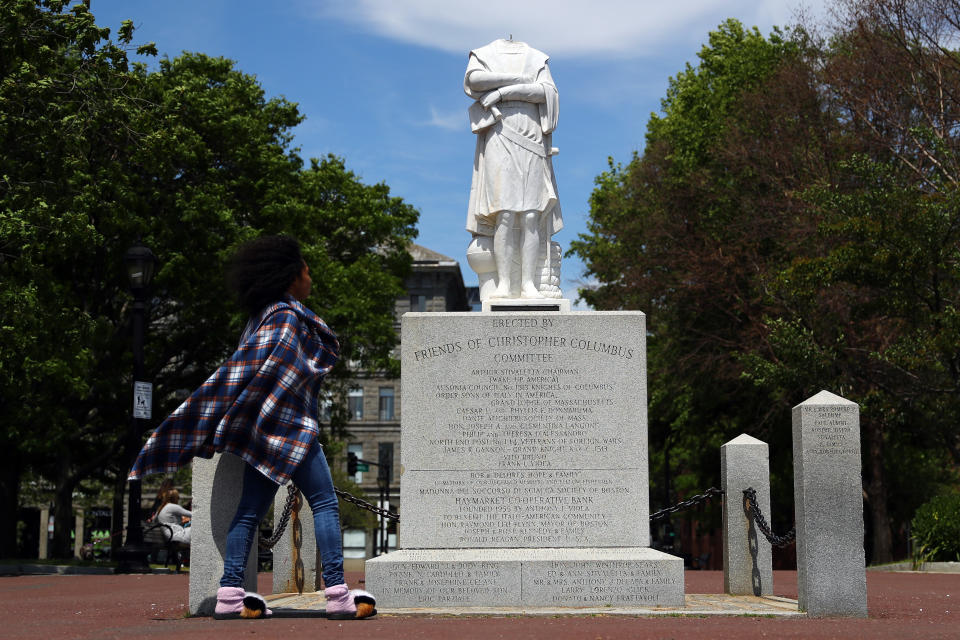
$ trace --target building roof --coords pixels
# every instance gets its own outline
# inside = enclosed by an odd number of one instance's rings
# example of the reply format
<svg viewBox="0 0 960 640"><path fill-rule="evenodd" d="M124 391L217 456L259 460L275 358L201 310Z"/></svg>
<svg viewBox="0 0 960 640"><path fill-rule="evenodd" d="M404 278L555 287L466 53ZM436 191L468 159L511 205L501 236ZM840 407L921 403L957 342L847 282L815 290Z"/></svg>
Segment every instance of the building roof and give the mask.
<svg viewBox="0 0 960 640"><path fill-rule="evenodd" d="M450 263L457 264L456 260L415 243L410 243L408 250L415 263Z"/></svg>

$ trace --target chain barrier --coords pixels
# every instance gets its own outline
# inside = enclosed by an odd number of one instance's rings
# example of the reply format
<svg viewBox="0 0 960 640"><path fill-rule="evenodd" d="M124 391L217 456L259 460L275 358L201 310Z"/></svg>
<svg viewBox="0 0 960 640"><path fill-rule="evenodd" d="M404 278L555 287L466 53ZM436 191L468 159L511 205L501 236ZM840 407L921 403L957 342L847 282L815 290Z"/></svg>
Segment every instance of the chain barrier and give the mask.
<svg viewBox="0 0 960 640"><path fill-rule="evenodd" d="M656 512L648 517L651 522L671 514L709 500L716 496L725 494L722 490L715 487L711 487L702 494L696 495L675 505Z"/></svg>
<svg viewBox="0 0 960 640"><path fill-rule="evenodd" d="M291 522L292 532L292 551L294 567L294 579L299 596L303 594L305 578L305 569L303 564L301 555L302 539L302 528L299 516L300 509L302 502L299 498L299 492L295 490L295 496L294 503L292 507L292 518Z"/></svg>
<svg viewBox="0 0 960 640"><path fill-rule="evenodd" d="M784 547L795 541L796 533L795 527L782 536L774 534L765 519L759 507L755 490L751 487L742 491L747 509L759 528L771 545L778 547Z"/></svg>
<svg viewBox="0 0 960 640"><path fill-rule="evenodd" d="M298 501L298 489L292 482L287 485L288 495L281 515L273 534L268 538L261 533L258 541L260 549L272 549L282 536ZM376 506L335 487L334 492L342 499L385 518L399 522L400 516L396 513Z"/></svg>
<svg viewBox="0 0 960 640"><path fill-rule="evenodd" d="M795 527L782 536L774 535L759 508L755 489L747 488L743 492L749 510L758 527L772 545L780 547L786 546L795 540ZM294 484L287 484L288 496L280 519L273 535L267 539L261 533L259 541L260 547L267 549L272 548L283 534L292 512L299 510L297 495L298 491ZM712 486L703 493L651 514L649 518L651 522L707 501L716 496L722 496L725 491ZM396 513L376 506L335 487L335 492L340 498L361 508L372 512L382 517L399 522L400 516Z"/></svg>
<svg viewBox="0 0 960 640"><path fill-rule="evenodd" d="M339 489L335 488L335 493L342 499L364 509L372 512L384 518L399 522L400 518L399 514L376 506L370 503Z"/></svg>
<svg viewBox="0 0 960 640"><path fill-rule="evenodd" d="M283 511L273 534L268 538L260 534L258 543L261 549L272 549L282 536L289 520L295 503L297 499L298 488L291 482L287 486L288 495L284 507Z"/></svg>

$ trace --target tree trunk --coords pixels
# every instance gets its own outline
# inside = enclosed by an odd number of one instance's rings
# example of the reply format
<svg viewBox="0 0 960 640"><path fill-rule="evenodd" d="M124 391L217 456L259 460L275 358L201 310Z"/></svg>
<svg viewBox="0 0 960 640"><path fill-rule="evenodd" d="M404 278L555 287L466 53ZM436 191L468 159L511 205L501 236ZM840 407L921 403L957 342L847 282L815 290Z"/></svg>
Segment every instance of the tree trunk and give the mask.
<svg viewBox="0 0 960 640"><path fill-rule="evenodd" d="M7 459L0 462L0 512L6 515L0 519L0 557L17 557L17 528L19 509L19 487L21 468L14 460Z"/></svg>
<svg viewBox="0 0 960 640"><path fill-rule="evenodd" d="M76 483L69 478L62 478L58 483L55 494L54 505L54 515L55 519L53 539L50 556L54 558L73 558L73 542L70 535L75 523L72 501L72 494Z"/></svg>
<svg viewBox="0 0 960 640"><path fill-rule="evenodd" d="M893 561L892 552L892 530L887 505L887 490L884 477L883 450L883 425L876 420L868 419L863 422L863 433L865 437L867 469L868 477L866 487L872 535L872 555L868 560L874 564Z"/></svg>

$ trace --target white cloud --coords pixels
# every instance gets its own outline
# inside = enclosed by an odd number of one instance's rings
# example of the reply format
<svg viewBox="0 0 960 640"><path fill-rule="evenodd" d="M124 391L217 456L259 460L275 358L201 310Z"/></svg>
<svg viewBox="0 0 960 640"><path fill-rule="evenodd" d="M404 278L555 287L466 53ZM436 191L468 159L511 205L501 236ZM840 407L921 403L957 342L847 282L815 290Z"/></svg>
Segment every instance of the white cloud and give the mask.
<svg viewBox="0 0 960 640"><path fill-rule="evenodd" d="M441 114L434 106L429 107L431 118L423 124L428 126L432 126L447 130L456 131L460 131L468 126L468 122L465 109L461 109L456 112Z"/></svg>
<svg viewBox="0 0 960 640"><path fill-rule="evenodd" d="M469 2L465 0L319 0L315 5L319 16L345 21L382 36L400 41L462 54L497 38L509 37L528 42L554 56L589 56L644 57L656 55L659 49L691 40L702 41L704 33L729 17L736 17L749 26L756 25L766 32L775 24L784 25L791 23L797 6L804 3L816 13L822 13L826 0L677 0L665 2L658 0L487 0L483 2Z"/></svg>

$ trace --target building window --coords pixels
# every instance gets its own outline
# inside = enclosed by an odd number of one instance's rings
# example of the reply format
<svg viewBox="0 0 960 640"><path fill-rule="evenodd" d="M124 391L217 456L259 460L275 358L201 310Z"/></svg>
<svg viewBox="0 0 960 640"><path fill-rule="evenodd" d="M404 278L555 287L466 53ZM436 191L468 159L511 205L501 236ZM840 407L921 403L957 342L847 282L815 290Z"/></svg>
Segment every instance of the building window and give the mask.
<svg viewBox="0 0 960 640"><path fill-rule="evenodd" d="M329 422L331 418L332 406L333 402L331 396L325 393L321 395L320 402L320 420L322 421Z"/></svg>
<svg viewBox="0 0 960 640"><path fill-rule="evenodd" d="M363 417L363 389L360 387L353 387L348 392L348 408L350 419L357 420L361 420Z"/></svg>
<svg viewBox="0 0 960 640"><path fill-rule="evenodd" d="M395 415L394 410L394 387L379 387L379 420L384 421L394 420Z"/></svg>
<svg viewBox="0 0 960 640"><path fill-rule="evenodd" d="M427 305L427 296L419 294L414 294L410 296L410 311L415 312L425 312Z"/></svg>
<svg viewBox="0 0 960 640"><path fill-rule="evenodd" d="M342 549L344 558L366 558L366 531L359 529L345 529L343 532L343 540Z"/></svg>
<svg viewBox="0 0 960 640"><path fill-rule="evenodd" d="M353 443L348 445L347 451L356 455L358 459L363 459L363 448L362 443ZM357 471L353 476L349 476L355 483L360 484L363 478L363 471Z"/></svg>

